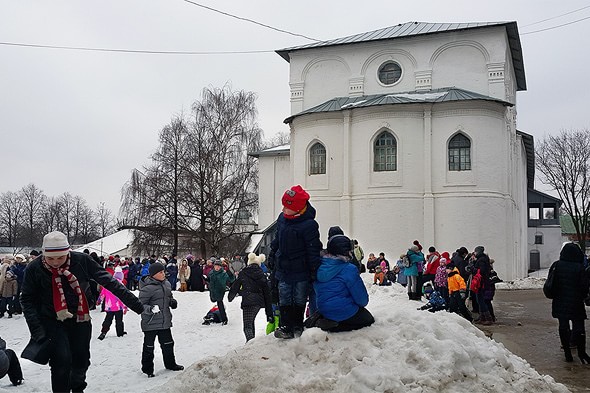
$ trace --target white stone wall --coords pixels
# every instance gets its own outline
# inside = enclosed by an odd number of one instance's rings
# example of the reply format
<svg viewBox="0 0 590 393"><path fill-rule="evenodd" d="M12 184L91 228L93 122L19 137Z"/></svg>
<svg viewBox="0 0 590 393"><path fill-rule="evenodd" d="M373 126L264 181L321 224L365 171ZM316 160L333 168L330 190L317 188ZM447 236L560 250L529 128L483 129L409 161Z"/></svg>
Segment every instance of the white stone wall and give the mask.
<svg viewBox="0 0 590 393"><path fill-rule="evenodd" d="M528 235L527 239L528 245L528 254L533 250L537 250L540 254L540 266L542 269L549 268L553 262L559 259L559 255L562 247L561 228L558 226L550 227L528 228ZM538 232L543 235L543 244L534 244L535 236Z"/></svg>
<svg viewBox="0 0 590 393"><path fill-rule="evenodd" d="M295 114L336 97L353 96L431 89L454 86L512 102L514 101L514 74L510 57L510 51L504 27L492 27L490 28L405 38L392 41L370 42L364 44L346 45L297 51L290 54L291 114ZM385 86L377 79L377 71L380 65L389 60L397 62L402 68L402 77L394 86Z"/></svg>

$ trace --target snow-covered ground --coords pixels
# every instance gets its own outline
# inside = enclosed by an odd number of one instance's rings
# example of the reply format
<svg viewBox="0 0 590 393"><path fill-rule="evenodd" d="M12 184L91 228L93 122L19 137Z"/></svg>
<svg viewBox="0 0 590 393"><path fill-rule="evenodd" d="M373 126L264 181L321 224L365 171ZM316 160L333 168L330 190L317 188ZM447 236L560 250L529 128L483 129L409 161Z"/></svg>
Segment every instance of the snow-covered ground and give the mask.
<svg viewBox="0 0 590 393"><path fill-rule="evenodd" d="M372 326L355 332L327 333L316 328L306 330L299 339L279 340L264 334L265 318L262 310L257 320L257 337L245 345L238 299L228 305L229 325L202 326L202 318L211 306L207 293L174 292L180 306L175 311L173 332L177 362L185 366L185 372L174 372L163 369L160 350L156 347L155 378L148 379L140 370L140 358L143 335L139 327L139 316L131 312L125 315L126 337L116 338L113 325L105 341L97 341L103 317L99 311L93 311L92 365L88 371L89 392L252 392L478 392L568 392L567 388L549 376L541 375L524 360L511 353L501 344L486 337L479 329L457 315L444 312L432 313L417 310L419 302L407 300L405 289L398 285L383 287L370 285L371 276L364 274L370 296L369 310L375 315L376 323ZM21 387L11 387L7 377L0 380L0 392L48 392L50 388L50 368L21 359L25 380ZM17 316L12 319L0 318L0 334L11 348L20 353L28 340L29 335L23 316Z"/></svg>

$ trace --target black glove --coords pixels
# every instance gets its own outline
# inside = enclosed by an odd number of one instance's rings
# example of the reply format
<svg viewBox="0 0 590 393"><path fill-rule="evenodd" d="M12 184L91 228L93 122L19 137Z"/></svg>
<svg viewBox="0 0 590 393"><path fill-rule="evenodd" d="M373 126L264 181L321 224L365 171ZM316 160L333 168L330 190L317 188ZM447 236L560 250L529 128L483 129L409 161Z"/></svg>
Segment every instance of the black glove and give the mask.
<svg viewBox="0 0 590 393"><path fill-rule="evenodd" d="M176 299L172 298L170 301L170 308L172 309L176 309L178 304Z"/></svg>
<svg viewBox="0 0 590 393"><path fill-rule="evenodd" d="M459 292L461 300L465 300L466 298L466 291L462 290L459 291Z"/></svg>

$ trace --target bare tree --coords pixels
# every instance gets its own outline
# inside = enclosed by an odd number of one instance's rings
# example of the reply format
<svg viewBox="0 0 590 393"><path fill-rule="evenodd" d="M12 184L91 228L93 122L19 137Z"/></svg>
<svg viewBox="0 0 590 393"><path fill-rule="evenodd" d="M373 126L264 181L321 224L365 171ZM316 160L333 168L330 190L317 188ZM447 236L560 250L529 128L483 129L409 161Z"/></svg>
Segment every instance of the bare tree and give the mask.
<svg viewBox="0 0 590 393"><path fill-rule="evenodd" d="M271 137L267 139L263 142L262 149L266 149L279 146L288 145L290 142L290 133L286 131L279 131Z"/></svg>
<svg viewBox="0 0 590 393"><path fill-rule="evenodd" d="M177 116L161 130L159 137L159 146L157 150L152 156L152 164L144 168L143 172L135 170L130 180L123 189L123 199L122 210L127 226L152 226L151 232L157 234L168 231L172 239L173 254L178 252L179 234L180 228L187 228L186 213L181 211L181 207L183 195L190 187L186 182L187 178L188 164L192 158L188 155L191 147L187 141L188 129L185 119L181 116Z"/></svg>
<svg viewBox="0 0 590 393"><path fill-rule="evenodd" d="M97 207L95 214L99 233L100 237L105 237L112 233L114 225L114 219L112 211L110 209L106 208L104 202L101 202Z"/></svg>
<svg viewBox="0 0 590 393"><path fill-rule="evenodd" d="M23 227L23 213L24 209L23 204L17 193L10 191L0 194L0 237L6 238L6 245L10 247L15 247L19 245L18 241L20 233Z"/></svg>
<svg viewBox="0 0 590 393"><path fill-rule="evenodd" d="M47 202L47 198L43 191L32 183L22 188L19 192L19 197L23 202L24 214L26 221L26 228L27 234L25 243L30 246L32 246L40 243L42 234L39 230L41 221L42 221L43 212L46 208Z"/></svg>
<svg viewBox="0 0 590 393"><path fill-rule="evenodd" d="M571 216L581 248L585 250L589 227L590 211L590 133L588 129L582 130L562 130L559 135L551 135L546 137L539 143L535 153L536 159L536 166L542 175L541 181L550 186L558 193L559 197L564 203L562 207L567 214Z"/></svg>
<svg viewBox="0 0 590 393"><path fill-rule="evenodd" d="M198 239L201 255L205 256L209 250L216 254L227 239L244 235L244 217L250 217L257 205L257 167L254 159L246 153L260 149L262 133L256 122L255 94L249 92L239 91L235 92L228 86L219 89L211 88L204 89L201 100L194 103L191 120L187 121L183 116L175 117L160 133L160 143L157 151L152 156L152 163L141 171L135 170L123 190L122 216L126 227L141 230L148 233L141 238L159 248L156 236L166 235L172 241L173 253L178 251L180 233L186 238ZM135 248L142 247L134 243Z"/></svg>
<svg viewBox="0 0 590 393"><path fill-rule="evenodd" d="M191 183L195 185L194 192L189 194L187 204L194 219L189 223L198 224L198 231L201 243L200 251L204 256L208 247L215 254L220 251L220 246L225 239L238 235L244 235L240 219L245 212L253 213L257 206L258 175L256 161L247 155L248 151L260 150L262 133L256 121L257 113L255 102L257 97L254 93L242 91L235 92L227 85L220 89L208 88L203 90L201 101L196 101L193 105L193 119L190 143L197 155L191 162Z"/></svg>

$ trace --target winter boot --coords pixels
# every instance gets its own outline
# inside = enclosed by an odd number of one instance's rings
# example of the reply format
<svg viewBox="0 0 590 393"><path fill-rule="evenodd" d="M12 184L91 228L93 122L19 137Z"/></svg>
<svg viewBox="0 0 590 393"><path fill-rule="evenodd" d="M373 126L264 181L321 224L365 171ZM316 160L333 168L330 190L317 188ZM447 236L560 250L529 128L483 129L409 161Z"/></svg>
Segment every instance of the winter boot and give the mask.
<svg viewBox="0 0 590 393"><path fill-rule="evenodd" d="M565 355L566 362L573 362L573 359L570 346L570 331L569 329L567 330L559 330L559 335L562 347L564 351Z"/></svg>
<svg viewBox="0 0 590 393"><path fill-rule="evenodd" d="M293 313L292 306L279 306L280 316L280 322L281 326L274 331L274 336L277 338L286 339L290 339L294 338L292 318L293 318Z"/></svg>
<svg viewBox="0 0 590 393"><path fill-rule="evenodd" d="M319 319L323 317L321 315L318 310L311 315L304 321L304 326L305 328L309 328L316 327L316 324Z"/></svg>
<svg viewBox="0 0 590 393"><path fill-rule="evenodd" d="M101 332L101 333L98 338L98 339L102 341L106 337L106 333L105 332Z"/></svg>
<svg viewBox="0 0 590 393"><path fill-rule="evenodd" d="M582 364L590 364L590 357L586 352L586 340L585 331L577 336L577 347L578 357L579 357Z"/></svg>
<svg viewBox="0 0 590 393"><path fill-rule="evenodd" d="M294 337L298 337L301 336L304 326L305 306L293 306L291 310L292 310L291 322L293 326Z"/></svg>

